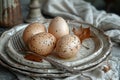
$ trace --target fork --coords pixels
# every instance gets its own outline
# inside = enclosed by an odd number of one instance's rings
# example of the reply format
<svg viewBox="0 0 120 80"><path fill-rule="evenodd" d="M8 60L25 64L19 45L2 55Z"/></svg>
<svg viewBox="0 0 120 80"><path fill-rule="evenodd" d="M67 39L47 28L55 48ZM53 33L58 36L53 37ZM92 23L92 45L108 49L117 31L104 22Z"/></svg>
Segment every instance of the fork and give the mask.
<svg viewBox="0 0 120 80"><path fill-rule="evenodd" d="M48 57L42 56L34 52L28 51L26 51L25 49L25 47L22 42L20 38L21 37L20 34L22 33L18 32L12 36L11 39L11 43L14 49L18 51L21 51L25 52L25 51L28 53L35 55L36 55L47 61L52 65L55 67L57 68L55 69L61 70L65 72L68 72L72 74L81 74L81 76L82 76L88 80L92 80L89 76L83 75L83 73L79 70L73 69L72 67L64 65L63 64L58 62L51 58L47 56Z"/></svg>
<svg viewBox="0 0 120 80"><path fill-rule="evenodd" d="M45 57L37 54L38 53L32 52L27 50L27 53L33 54L38 56L44 59L49 62L58 69L60 69L64 71L66 71L66 70L70 72L71 73L75 73L73 74L77 73L81 73L81 71L75 70L77 71L73 70L73 68L66 66L54 60L49 57ZM14 35L13 35L11 39L12 46L13 46L15 50L19 51L22 50L20 51L25 52L26 51L23 45L22 44L22 43L18 34L18 33Z"/></svg>

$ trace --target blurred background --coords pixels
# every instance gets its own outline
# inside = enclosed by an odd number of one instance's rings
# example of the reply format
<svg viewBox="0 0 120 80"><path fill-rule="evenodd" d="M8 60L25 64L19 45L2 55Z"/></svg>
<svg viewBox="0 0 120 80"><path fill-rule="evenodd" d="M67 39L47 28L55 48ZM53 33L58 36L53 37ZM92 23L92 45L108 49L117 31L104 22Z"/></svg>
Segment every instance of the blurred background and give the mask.
<svg viewBox="0 0 120 80"><path fill-rule="evenodd" d="M98 9L101 10L105 10L109 13L115 13L119 15L120 15L120 0L84 0L88 2L89 2Z"/></svg>
<svg viewBox="0 0 120 80"><path fill-rule="evenodd" d="M114 13L120 16L120 0L85 0L85 1L90 3L94 6L99 10L104 10L109 13ZM20 0L20 2L22 6L21 5L22 11L23 13L24 11L23 17L25 18L28 13L27 11L29 10L28 5L30 1L31 0ZM40 0L42 2L46 0Z"/></svg>

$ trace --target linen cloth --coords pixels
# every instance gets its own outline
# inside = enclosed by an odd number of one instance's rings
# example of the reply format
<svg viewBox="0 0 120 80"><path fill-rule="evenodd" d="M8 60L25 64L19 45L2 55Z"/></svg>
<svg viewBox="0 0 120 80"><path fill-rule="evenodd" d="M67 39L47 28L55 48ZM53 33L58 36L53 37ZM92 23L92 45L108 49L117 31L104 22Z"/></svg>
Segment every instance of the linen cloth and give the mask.
<svg viewBox="0 0 120 80"><path fill-rule="evenodd" d="M44 14L53 17L60 16L64 18L65 19L71 19L80 21L87 22L94 25L96 27L97 27L102 30L106 32L104 33L108 35L112 38L116 38L119 39L120 31L120 17L114 14L108 13L107 13L104 11L100 11L98 10L89 3L82 0L45 0L42 7L41 7L43 15ZM109 63L111 66L111 70L106 73L104 73L100 67L92 71L83 74L90 76L92 80L119 80L120 66L120 56L119 52L120 46L116 45L118 46L114 46L112 52L113 56L112 57L109 61ZM48 78L50 79L44 78L39 78L26 76L18 73L14 73L19 80L85 80L79 75L81 74L70 76L71 77L61 78Z"/></svg>

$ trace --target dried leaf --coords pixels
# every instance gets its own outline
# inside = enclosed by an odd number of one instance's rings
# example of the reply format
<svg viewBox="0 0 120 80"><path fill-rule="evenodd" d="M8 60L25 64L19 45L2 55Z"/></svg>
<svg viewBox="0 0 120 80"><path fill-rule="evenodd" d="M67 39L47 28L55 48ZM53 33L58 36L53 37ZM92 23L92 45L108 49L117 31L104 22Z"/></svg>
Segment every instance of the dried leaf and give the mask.
<svg viewBox="0 0 120 80"><path fill-rule="evenodd" d="M29 54L27 54L23 57L28 60L38 62L42 62L42 58L40 58L40 57L33 54L27 53Z"/></svg>
<svg viewBox="0 0 120 80"><path fill-rule="evenodd" d="M74 34L78 36L81 41L81 44L83 40L89 38L90 38L90 27L86 28L82 28L82 27L81 25L79 29L73 28L73 30L72 30Z"/></svg>
<svg viewBox="0 0 120 80"><path fill-rule="evenodd" d="M111 69L109 65L105 65L107 66L104 66L103 70L105 73L109 71Z"/></svg>

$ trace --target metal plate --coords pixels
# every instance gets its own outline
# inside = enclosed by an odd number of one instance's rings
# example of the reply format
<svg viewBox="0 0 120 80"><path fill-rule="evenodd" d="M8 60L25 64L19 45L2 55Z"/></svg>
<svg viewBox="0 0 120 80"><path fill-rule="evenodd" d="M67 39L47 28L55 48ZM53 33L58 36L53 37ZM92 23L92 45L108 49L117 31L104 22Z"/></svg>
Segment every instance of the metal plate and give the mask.
<svg viewBox="0 0 120 80"><path fill-rule="evenodd" d="M4 33L2 35L0 39L0 58L10 66L13 68L15 68L16 71L16 69L18 70L22 70L24 72L34 72L34 74L38 74L39 72L39 76L41 76L46 73L54 76L54 78L56 74L53 73L61 74L65 76L68 73L64 73L61 71L56 70L55 68L51 66L51 68L47 68L47 66L45 70L45 68L33 68L33 67L29 65L30 66L26 66L17 61L15 61L12 57L10 58L7 54L13 53L11 52L6 52L7 48L6 45L8 42L11 36L12 36L22 29L26 27L28 25L21 25L16 27L11 29L12 30L7 31ZM101 40L103 44L102 47L103 45L103 47L100 53L94 56L96 56L97 57L93 57L91 60L90 58L90 61L83 62L80 64L74 65L74 69L79 69L77 70L85 71L93 69L107 58L110 53L109 53L111 49L111 43L108 37L106 36L100 31L90 25L92 29L91 30L95 31L95 33L97 32L98 33ZM83 58L83 59L91 57L91 55L87 55L89 56ZM75 23L77 22L72 21L74 22L69 22L72 23L77 24ZM86 24L84 25L89 25L87 24ZM67 63L69 61L68 59ZM82 24L84 24L83 22ZM69 66L71 66L70 64ZM99 50L99 47L98 48Z"/></svg>
<svg viewBox="0 0 120 80"><path fill-rule="evenodd" d="M91 27L91 31L93 38L87 39L83 41L83 42L79 51L75 57L71 59L63 60L65 59L60 59L51 55L49 56L51 57L56 61L57 61L67 66L76 66L89 61L94 58L100 54L103 48L103 43L100 36L99 37L100 33L95 31L91 26L90 29ZM25 48L22 40L22 34L23 30L21 30L19 31L12 36L8 42L8 48L7 48L9 52L12 52L7 54L9 55L9 56L16 61L24 65L31 66L29 67L42 68L52 68L51 64L48 64L50 63L44 60L42 61L44 62L36 62L27 60L23 57L27 54L25 53L23 53L19 51L14 48L16 44L17 45L21 46L21 44L23 48L21 49L24 49ZM71 22L67 24L69 25L71 34L72 34L72 31L73 27L77 27L77 28L81 25L77 23L75 24ZM84 47L82 45L84 45L88 47L90 49L87 49ZM90 25L83 25L82 23L83 27L88 26Z"/></svg>

